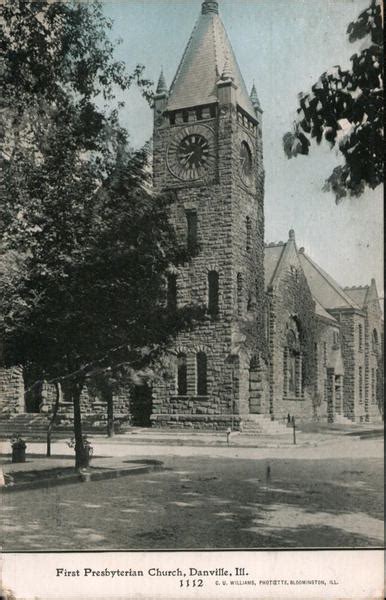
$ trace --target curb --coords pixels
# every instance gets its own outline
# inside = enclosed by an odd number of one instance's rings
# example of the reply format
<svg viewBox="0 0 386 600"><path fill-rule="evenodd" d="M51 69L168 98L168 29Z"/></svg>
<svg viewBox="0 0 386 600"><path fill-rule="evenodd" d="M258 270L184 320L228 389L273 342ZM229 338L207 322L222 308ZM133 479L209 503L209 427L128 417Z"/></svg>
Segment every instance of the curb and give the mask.
<svg viewBox="0 0 386 600"><path fill-rule="evenodd" d="M168 441L160 439L152 439L146 440L142 438L137 440L132 439L119 440L120 445L121 444L145 446L190 447L195 448L197 447L202 448L255 448L259 449L270 448L289 448L294 446L293 442L289 440L283 441L282 443L273 441L261 444L259 444L257 439L254 443L249 444L245 443L238 443L231 439L229 444L225 441L213 441L213 442L190 440L172 440ZM301 447L314 447L322 444L331 443L331 439L327 439L315 442L311 441L298 441L296 446Z"/></svg>
<svg viewBox="0 0 386 600"><path fill-rule="evenodd" d="M152 465L143 463L135 466L125 467L116 469L112 468L108 470L96 470L93 472L82 471L56 477L52 477L25 482L18 483L11 485L6 485L0 488L0 493L10 493L20 491L58 486L59 485L66 485L76 483L106 480L112 479L124 476L141 474L153 471L160 471L164 470L162 461L153 461Z"/></svg>

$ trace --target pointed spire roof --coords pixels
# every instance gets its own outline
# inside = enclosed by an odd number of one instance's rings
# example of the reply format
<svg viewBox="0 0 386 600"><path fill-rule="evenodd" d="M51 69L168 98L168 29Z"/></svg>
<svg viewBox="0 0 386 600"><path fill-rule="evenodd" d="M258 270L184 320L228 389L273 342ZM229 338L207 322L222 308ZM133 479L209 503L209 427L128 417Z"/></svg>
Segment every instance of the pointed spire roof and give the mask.
<svg viewBox="0 0 386 600"><path fill-rule="evenodd" d="M163 69L161 69L161 71L157 86L156 92L157 94L166 93L168 92L168 90L165 79L163 71Z"/></svg>
<svg viewBox="0 0 386 600"><path fill-rule="evenodd" d="M172 110L182 109L194 106L218 102L216 84L223 74L226 66L226 72L230 73L237 88L235 91L237 104L254 118L255 112L234 54L223 24L218 14L218 2L206 0L202 5L202 9L187 45L180 64L170 89L169 99L167 109Z"/></svg>
<svg viewBox="0 0 386 600"><path fill-rule="evenodd" d="M255 84L254 82L253 84L250 95L250 99L254 108L262 112L262 111Z"/></svg>

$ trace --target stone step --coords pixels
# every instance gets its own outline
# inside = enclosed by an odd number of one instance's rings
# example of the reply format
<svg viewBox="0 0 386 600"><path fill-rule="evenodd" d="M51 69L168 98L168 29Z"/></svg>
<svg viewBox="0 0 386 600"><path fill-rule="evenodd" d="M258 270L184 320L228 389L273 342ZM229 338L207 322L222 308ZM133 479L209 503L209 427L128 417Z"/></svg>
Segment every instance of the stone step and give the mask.
<svg viewBox="0 0 386 600"><path fill-rule="evenodd" d="M50 416L34 413L24 413L7 418L0 417L0 438L6 439L18 434L23 437L40 436L45 435L50 421ZM82 416L83 427L84 433L98 433L106 431L107 419L107 415L93 415L87 414ZM66 432L71 433L73 430L73 418L59 413L56 418L53 430L54 433ZM131 425L127 420L127 416L116 415L115 420L115 428L117 432L123 432L130 429Z"/></svg>
<svg viewBox="0 0 386 600"><path fill-rule="evenodd" d="M269 415L263 414L251 414L243 419L242 424L242 431L248 433L257 433L270 435L275 434L283 434L288 433L288 429L286 425L282 422L276 421L272 421Z"/></svg>
<svg viewBox="0 0 386 600"><path fill-rule="evenodd" d="M334 422L338 424L344 424L351 425L354 423L350 419L342 415L336 414L335 414L334 418Z"/></svg>

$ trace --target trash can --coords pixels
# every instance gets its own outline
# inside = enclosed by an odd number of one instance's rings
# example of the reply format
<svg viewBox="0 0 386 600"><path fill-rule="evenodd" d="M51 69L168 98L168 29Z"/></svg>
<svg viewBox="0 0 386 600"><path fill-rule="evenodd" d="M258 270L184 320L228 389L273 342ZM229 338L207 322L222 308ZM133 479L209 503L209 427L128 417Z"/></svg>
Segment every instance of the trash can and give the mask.
<svg viewBox="0 0 386 600"><path fill-rule="evenodd" d="M19 441L13 444L12 445L12 463L21 463L26 462L26 443L23 441Z"/></svg>

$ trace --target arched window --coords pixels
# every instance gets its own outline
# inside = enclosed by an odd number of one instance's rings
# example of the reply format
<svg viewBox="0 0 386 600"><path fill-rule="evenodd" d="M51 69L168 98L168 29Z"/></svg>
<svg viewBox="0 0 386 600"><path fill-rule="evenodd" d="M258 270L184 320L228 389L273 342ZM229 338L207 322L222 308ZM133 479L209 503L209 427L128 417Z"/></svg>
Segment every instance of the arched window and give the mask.
<svg viewBox="0 0 386 600"><path fill-rule="evenodd" d="M215 271L210 271L208 274L208 312L213 316L217 315L219 310L219 274Z"/></svg>
<svg viewBox="0 0 386 600"><path fill-rule="evenodd" d="M296 335L294 331L290 330L287 335L288 361L288 366L287 364L288 372L288 391L290 396L295 396L297 391L296 380L296 364L297 350L296 352L297 340Z"/></svg>
<svg viewBox="0 0 386 600"><path fill-rule="evenodd" d="M302 395L302 357L300 349L299 332L296 320L292 318L291 319L287 326L286 338L285 343L283 359L284 377L284 387L283 391L285 396L292 398L299 397Z"/></svg>
<svg viewBox="0 0 386 600"><path fill-rule="evenodd" d="M178 395L187 395L187 357L185 353L179 353L177 357L177 391Z"/></svg>
<svg viewBox="0 0 386 600"><path fill-rule="evenodd" d="M251 249L252 245L252 236L251 219L248 215L246 218L246 249L248 253Z"/></svg>
<svg viewBox="0 0 386 600"><path fill-rule="evenodd" d="M372 333L372 350L374 353L378 353L378 334L376 329L374 329Z"/></svg>
<svg viewBox="0 0 386 600"><path fill-rule="evenodd" d="M205 352L198 352L196 356L196 362L197 384L197 395L202 396L207 395L207 358Z"/></svg>
<svg viewBox="0 0 386 600"><path fill-rule="evenodd" d="M361 365L358 369L358 377L359 395L359 402L362 403L363 401L363 369Z"/></svg>
<svg viewBox="0 0 386 600"><path fill-rule="evenodd" d="M236 291L237 289L237 312L240 317L243 313L243 275L240 273L238 273L237 276Z"/></svg>
<svg viewBox="0 0 386 600"><path fill-rule="evenodd" d="M170 311L171 310L176 310L177 306L177 275L175 274L169 274L168 276L167 295L167 305Z"/></svg>
<svg viewBox="0 0 386 600"><path fill-rule="evenodd" d="M363 328L361 324L359 324L358 327L358 350L361 351L362 351L363 345Z"/></svg>

